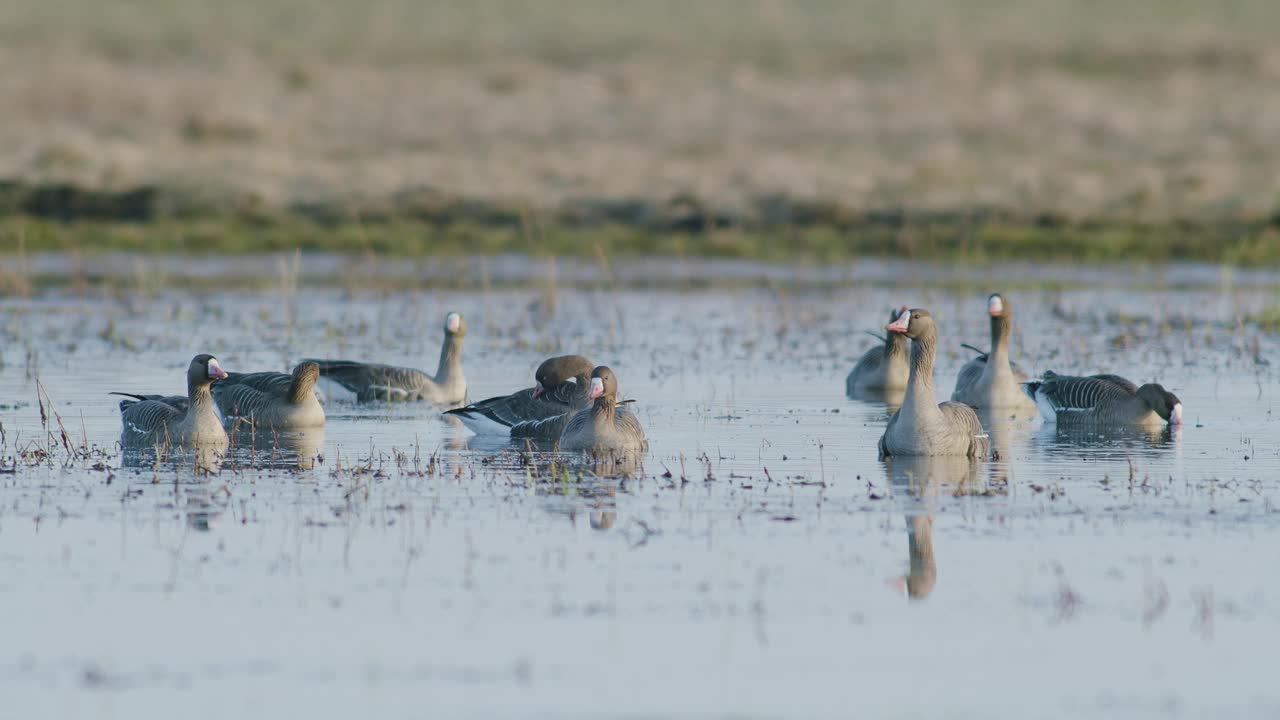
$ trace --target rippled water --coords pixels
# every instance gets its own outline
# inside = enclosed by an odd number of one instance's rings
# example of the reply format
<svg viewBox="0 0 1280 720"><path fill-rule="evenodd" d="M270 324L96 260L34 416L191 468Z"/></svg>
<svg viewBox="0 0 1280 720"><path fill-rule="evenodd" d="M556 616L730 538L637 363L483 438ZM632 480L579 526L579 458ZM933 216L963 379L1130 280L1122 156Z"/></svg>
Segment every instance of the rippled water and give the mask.
<svg viewBox="0 0 1280 720"><path fill-rule="evenodd" d="M1037 371L1121 373L1136 381L1160 380L1184 401L1187 423L1182 432L1061 433L1036 421L992 427L1001 459L974 467L943 461L876 461L885 406L843 398L844 377L893 304L929 307L941 326L938 390L949 392L968 343L986 344L985 287L962 293L926 288L920 275L895 273L840 289L630 290L355 292L336 290L49 294L0 302L0 414L7 457L47 443L34 388L38 376L73 446L96 445L109 456L64 464L65 454L0 475L0 594L6 601L0 681L7 711L22 716L248 713L577 717L730 714L747 717L1275 716L1280 710L1269 659L1280 621L1280 550L1277 340L1238 320L1274 298L1274 285L1193 284L1175 289L1136 290L1115 274L1071 290L1013 290L1016 361ZM433 369L446 310L462 310L470 325L463 358L473 400L527 386L544 356L574 350L613 367L652 440L643 473L623 480L550 472L544 459L475 438L428 406L363 407L332 399L316 463L300 469L286 442L261 447L209 478L175 467L123 468L113 448L120 421L110 390L179 393L190 356L212 351L229 370L281 369L303 355L366 358Z"/></svg>

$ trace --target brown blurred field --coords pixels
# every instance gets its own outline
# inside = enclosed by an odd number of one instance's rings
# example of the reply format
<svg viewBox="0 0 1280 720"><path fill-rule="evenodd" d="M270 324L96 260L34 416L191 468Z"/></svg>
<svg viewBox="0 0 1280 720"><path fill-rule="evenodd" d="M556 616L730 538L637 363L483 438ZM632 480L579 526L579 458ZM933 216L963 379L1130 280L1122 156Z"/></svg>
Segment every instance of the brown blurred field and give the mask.
<svg viewBox="0 0 1280 720"><path fill-rule="evenodd" d="M552 207L580 197L659 200L683 195L732 210L764 194L831 202L855 209L961 210L993 207L1017 213L1148 220L1265 218L1280 201L1280 1L1099 0L677 1L394 0L311 2L300 0L10 0L0 5L0 177L119 190L146 184L207 203L284 207L301 202L356 208L421 187L466 198Z"/></svg>

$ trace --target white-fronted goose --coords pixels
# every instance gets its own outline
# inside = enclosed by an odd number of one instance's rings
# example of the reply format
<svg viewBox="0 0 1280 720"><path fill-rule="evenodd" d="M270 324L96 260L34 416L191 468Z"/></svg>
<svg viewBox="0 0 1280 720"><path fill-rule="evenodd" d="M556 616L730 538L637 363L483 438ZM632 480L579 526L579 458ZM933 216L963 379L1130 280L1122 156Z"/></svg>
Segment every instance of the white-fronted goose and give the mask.
<svg viewBox="0 0 1280 720"><path fill-rule="evenodd" d="M879 444L880 457L957 455L985 459L988 451L988 439L973 408L958 402L935 403L932 375L937 339L936 326L929 312L923 309L911 309L885 327L887 331L903 334L912 341L909 379L902 405L890 419Z"/></svg>
<svg viewBox="0 0 1280 720"><path fill-rule="evenodd" d="M466 326L461 314L452 311L445 317L445 336L437 371L434 377L416 369L342 360L309 360L318 364L321 375L334 381L354 393L360 402L390 401L425 401L439 403L454 403L464 401L466 394L466 382L461 365L461 355Z"/></svg>
<svg viewBox="0 0 1280 720"><path fill-rule="evenodd" d="M155 446L214 446L227 447L228 437L216 412L210 390L210 384L227 376L213 355L201 354L192 359L187 372L187 396L133 395L126 393L112 393L132 397L119 403L122 420L122 445L138 447Z"/></svg>
<svg viewBox="0 0 1280 720"><path fill-rule="evenodd" d="M880 393L905 389L909 376L908 353L908 341L900 333L888 333L883 337L872 334L882 339L882 344L871 348L864 353L846 378L846 394L852 398L873 393ZM903 307L895 311L891 311L890 322L894 320L908 308Z"/></svg>
<svg viewBox="0 0 1280 720"><path fill-rule="evenodd" d="M303 361L296 366L291 374L268 372L245 374L230 374L226 381L218 384L213 390L213 395L219 409L228 422L238 419L246 420L259 429L297 429L324 426L325 414L313 390L320 375L319 367L315 362Z"/></svg>
<svg viewBox="0 0 1280 720"><path fill-rule="evenodd" d="M588 396L593 402L591 406L576 413L568 421L559 440L560 449L567 451L584 451L590 454L603 456L637 454L648 450L644 431L635 415L624 407L620 407L617 398L617 382L614 373L606 366L599 366L594 369L591 375Z"/></svg>
<svg viewBox="0 0 1280 720"><path fill-rule="evenodd" d="M1126 425L1158 425L1166 422L1175 427L1182 424L1182 404L1178 397L1159 384L1151 383L1139 387L1127 379L1115 375L1105 374L1084 377L1059 375L1047 370L1042 380L1026 383L1026 394L1033 399L1041 415L1047 422L1068 423L1088 423Z"/></svg>
<svg viewBox="0 0 1280 720"><path fill-rule="evenodd" d="M464 407L445 411L445 415L457 418L476 434L508 434L512 437L525 437L554 441L558 439L568 415L589 403L587 396L593 364L581 355L568 355L546 359L538 368L535 374L536 385L505 396L492 397Z"/></svg>
<svg viewBox="0 0 1280 720"><path fill-rule="evenodd" d="M960 370L951 399L981 409L1019 409L1032 412L1033 404L1022 389L1021 384L1027 380L1027 374L1009 359L1009 347L1012 322L1012 311L1009 303L1000 293L989 295L987 311L990 317L991 349L988 354L970 346L965 346L978 352L979 356L965 364Z"/></svg>

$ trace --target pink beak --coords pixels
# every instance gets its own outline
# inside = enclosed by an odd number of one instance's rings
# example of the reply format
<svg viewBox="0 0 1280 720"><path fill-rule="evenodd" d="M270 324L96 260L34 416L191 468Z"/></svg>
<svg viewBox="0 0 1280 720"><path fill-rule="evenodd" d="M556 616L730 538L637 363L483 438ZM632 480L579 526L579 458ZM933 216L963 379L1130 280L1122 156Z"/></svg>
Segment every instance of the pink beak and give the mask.
<svg viewBox="0 0 1280 720"><path fill-rule="evenodd" d="M591 399L595 399L601 397L604 393L603 381L599 378L592 378L588 397Z"/></svg>
<svg viewBox="0 0 1280 720"><path fill-rule="evenodd" d="M538 399L545 391L542 385L540 384L535 386L532 392L532 399Z"/></svg>
<svg viewBox="0 0 1280 720"><path fill-rule="evenodd" d="M1174 427L1181 426L1183 421L1182 416L1182 404L1177 402L1174 406L1170 415L1169 424Z"/></svg>
<svg viewBox="0 0 1280 720"><path fill-rule="evenodd" d="M222 369L216 360L210 360L207 371L211 379L216 380L224 379L228 377L228 373Z"/></svg>
<svg viewBox="0 0 1280 720"><path fill-rule="evenodd" d="M989 300L988 313L993 317L1002 315L1003 313L1004 307L1002 299L998 297L994 297Z"/></svg>
<svg viewBox="0 0 1280 720"><path fill-rule="evenodd" d="M910 316L910 311L904 311L897 320L885 326L886 331L903 333L908 332Z"/></svg>

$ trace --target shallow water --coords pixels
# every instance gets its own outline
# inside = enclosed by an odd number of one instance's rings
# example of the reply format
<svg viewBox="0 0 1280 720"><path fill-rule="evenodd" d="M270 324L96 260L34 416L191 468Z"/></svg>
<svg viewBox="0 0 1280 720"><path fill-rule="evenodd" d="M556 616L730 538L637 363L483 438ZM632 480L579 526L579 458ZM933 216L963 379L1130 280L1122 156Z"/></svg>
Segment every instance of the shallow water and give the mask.
<svg viewBox="0 0 1280 720"><path fill-rule="evenodd" d="M0 592L6 600L0 682L8 710L22 717L154 714L173 707L202 716L249 712L506 717L734 714L746 717L1275 716L1280 706L1268 659L1280 624L1280 547L1277 340L1237 320L1274 298L1274 285L1213 284L1139 291L1105 272L1077 289L1010 292L1016 319L1014 359L1038 372L1118 372L1138 382L1158 379L1182 398L1188 423L1180 432L1061 433L1036 421L992 428L1001 459L979 465L876 461L886 407L843 398L844 377L894 304L929 307L942 331L937 387L946 394L967 354L959 343L986 344L985 289L961 293L914 286L922 275L894 271L870 283L834 290L367 292L304 288L296 292L49 294L0 302L0 414L7 457L28 450L13 472L0 474ZM434 369L445 311L462 310L470 325L463 358L473 400L527 386L544 356L576 350L613 367L652 441L642 474L621 480L549 473L544 459L475 438L428 406L360 407L333 397L315 465L301 469L286 449L268 444L208 478L183 467L120 468L118 412L108 390L180 393L189 357L208 350L229 370L283 369L299 356L349 356ZM47 445L34 379L40 379L73 447L97 445L107 457L34 463L31 448Z"/></svg>

